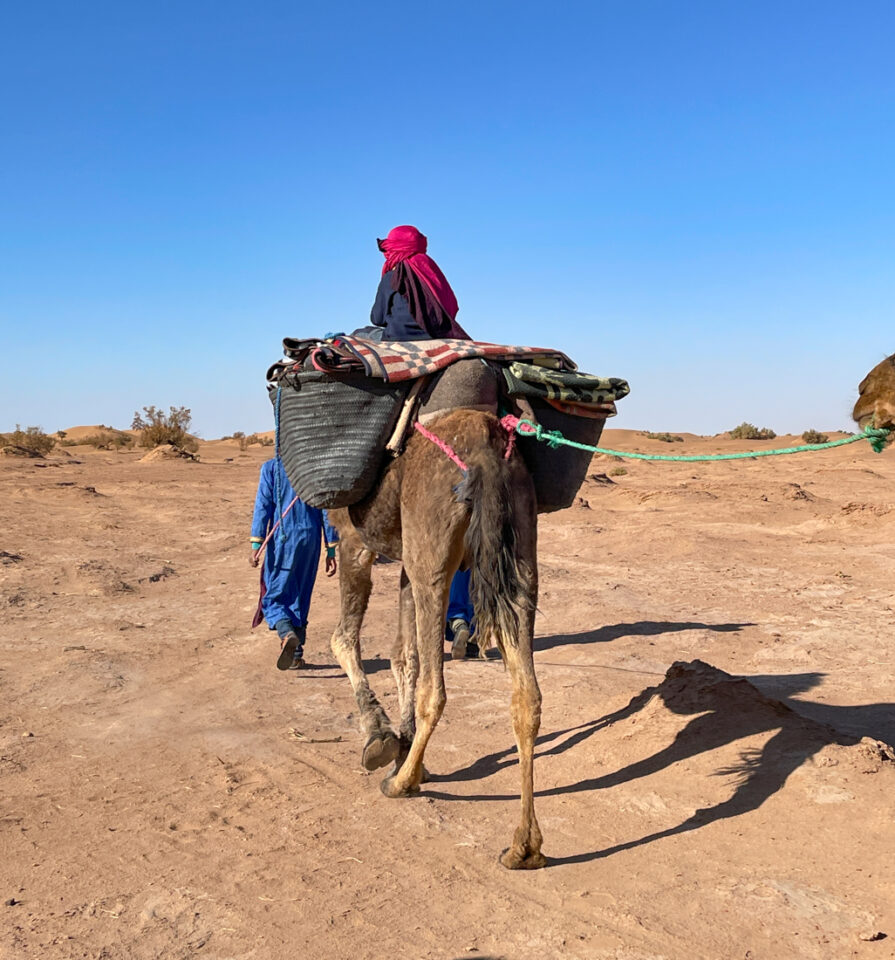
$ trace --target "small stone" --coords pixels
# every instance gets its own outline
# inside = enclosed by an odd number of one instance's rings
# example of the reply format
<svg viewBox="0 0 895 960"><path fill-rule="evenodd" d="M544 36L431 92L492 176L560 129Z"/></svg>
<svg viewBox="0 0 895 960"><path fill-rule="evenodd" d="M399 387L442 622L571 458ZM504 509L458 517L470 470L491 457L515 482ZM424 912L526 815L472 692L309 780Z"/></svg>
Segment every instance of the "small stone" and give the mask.
<svg viewBox="0 0 895 960"><path fill-rule="evenodd" d="M5 901L5 906L13 906L21 904L22 901L18 900L14 898L10 898Z"/></svg>
<svg viewBox="0 0 895 960"><path fill-rule="evenodd" d="M34 737L34 733L30 731L28 731L21 734L22 738L32 738Z"/></svg>
<svg viewBox="0 0 895 960"><path fill-rule="evenodd" d="M859 934L859 939L866 942L870 942L879 941L885 939L887 936L883 931L867 931Z"/></svg>

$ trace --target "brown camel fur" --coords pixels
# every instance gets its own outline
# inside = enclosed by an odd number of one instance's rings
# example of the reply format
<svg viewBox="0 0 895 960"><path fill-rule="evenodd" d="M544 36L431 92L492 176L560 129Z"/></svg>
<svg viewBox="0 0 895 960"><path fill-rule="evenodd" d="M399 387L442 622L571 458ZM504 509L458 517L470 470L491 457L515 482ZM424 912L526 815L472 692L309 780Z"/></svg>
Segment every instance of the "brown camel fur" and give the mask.
<svg viewBox="0 0 895 960"><path fill-rule="evenodd" d="M480 638L494 638L509 671L512 689L511 716L520 760L522 817L509 849L500 857L504 867L530 869L545 865L533 799L533 753L540 720L541 696L534 670L532 643L537 591L537 507L532 480L518 452L505 459L507 436L492 413L459 409L430 421L427 428L451 446L468 467L467 477L435 444L414 432L403 454L387 467L375 492L359 505L328 514L340 533L341 618L332 638L332 649L354 688L366 737L362 763L370 771L396 761L381 790L390 799L417 794L425 777L423 755L446 701L443 671L444 625L451 579L461 566L471 568L471 590ZM377 552L402 561L399 622L391 663L399 697L400 721L397 736L365 677L360 654L360 630L371 588L371 568Z"/></svg>
<svg viewBox="0 0 895 960"><path fill-rule="evenodd" d="M862 429L870 425L877 428L895 430L895 353L873 368L859 385L859 396L853 411L853 418ZM894 433L889 439L893 439Z"/></svg>

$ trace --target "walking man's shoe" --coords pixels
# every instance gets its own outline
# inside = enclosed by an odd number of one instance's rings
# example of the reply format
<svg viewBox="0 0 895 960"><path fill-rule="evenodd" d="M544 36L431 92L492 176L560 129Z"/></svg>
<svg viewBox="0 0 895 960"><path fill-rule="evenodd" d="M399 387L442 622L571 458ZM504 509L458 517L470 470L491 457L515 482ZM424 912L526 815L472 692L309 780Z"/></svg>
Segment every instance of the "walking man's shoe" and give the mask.
<svg viewBox="0 0 895 960"><path fill-rule="evenodd" d="M460 660L465 659L470 636L470 631L469 624L460 617L451 621L450 625L453 635L453 640L451 650L451 660Z"/></svg>

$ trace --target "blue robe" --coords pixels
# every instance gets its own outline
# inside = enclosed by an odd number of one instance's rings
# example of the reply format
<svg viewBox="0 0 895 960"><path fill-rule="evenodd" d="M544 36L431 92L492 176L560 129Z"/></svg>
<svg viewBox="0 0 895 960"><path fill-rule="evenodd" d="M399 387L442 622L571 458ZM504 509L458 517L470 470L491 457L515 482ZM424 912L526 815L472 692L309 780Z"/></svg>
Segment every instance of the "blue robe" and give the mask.
<svg viewBox="0 0 895 960"><path fill-rule="evenodd" d="M470 597L470 586L471 570L457 571L452 580L449 595L449 600L446 617L446 638L449 643L453 643L453 630L451 626L451 621L458 618L464 620L470 627L471 636L475 633L474 616L474 609Z"/></svg>
<svg viewBox="0 0 895 960"><path fill-rule="evenodd" d="M338 533L328 522L325 512L298 500L276 530L267 545L263 574L266 591L261 602L264 617L271 629L284 619L299 628L307 625L310 602L319 564L322 534L330 547L338 542ZM280 459L275 457L262 465L255 505L251 537L264 537L295 496Z"/></svg>

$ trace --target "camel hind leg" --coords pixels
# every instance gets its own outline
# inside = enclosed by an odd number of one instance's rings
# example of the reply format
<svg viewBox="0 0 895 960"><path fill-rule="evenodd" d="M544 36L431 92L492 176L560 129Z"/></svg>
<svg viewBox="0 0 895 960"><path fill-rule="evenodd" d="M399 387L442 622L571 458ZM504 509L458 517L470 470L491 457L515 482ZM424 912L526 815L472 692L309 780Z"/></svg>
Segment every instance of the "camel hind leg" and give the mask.
<svg viewBox="0 0 895 960"><path fill-rule="evenodd" d="M540 724L541 696L535 673L533 654L534 617L537 601L537 513L533 483L517 453L507 461L495 456L493 445L490 457L469 457L469 471L461 494L472 509L465 547L472 559L472 591L480 635L495 637L510 674L512 686L511 715L520 764L522 818L509 849L501 855L501 864L510 869L536 869L547 864L541 852L542 837L534 809L533 763L535 742Z"/></svg>
<svg viewBox="0 0 895 960"><path fill-rule="evenodd" d="M533 764L535 743L540 724L541 695L534 669L532 645L533 610L520 612L520 630L517 644L501 644L501 650L511 677L512 687L511 716L518 753L521 776L521 822L514 833L512 844L500 857L500 862L509 869L535 869L546 865L546 859L541 852L542 836L534 810Z"/></svg>
<svg viewBox="0 0 895 960"><path fill-rule="evenodd" d="M372 587L371 572L375 554L365 548L356 531L347 521L337 523L341 539L339 547L341 617L331 639L331 650L351 682L360 713L360 722L366 740L362 756L362 764L366 770L374 770L387 765L396 759L399 753L399 742L392 729L389 719L370 686L364 670L360 647L360 631Z"/></svg>
<svg viewBox="0 0 895 960"><path fill-rule="evenodd" d="M446 700L443 671L443 625L447 604L450 576L424 590L419 590L419 582L413 594L414 605L416 609L416 642L419 658L419 675L416 685L415 704L411 701L406 705L415 712L415 728L409 750L399 770L382 782L381 788L384 795L391 798L410 796L418 792L424 777L423 757L430 738L442 714Z"/></svg>
<svg viewBox="0 0 895 960"><path fill-rule="evenodd" d="M399 770L382 782L382 792L389 797L409 796L417 792L425 776L423 759L428 742L442 714L446 700L443 671L444 625L451 580L460 564L463 553L463 539L467 521L466 510L455 502L448 502L441 517L434 525L429 511L404 509L404 553L405 573L402 579L402 633L407 637L413 636L411 612L415 612L415 644L418 663L415 698L411 699L411 687L407 688L407 698L402 705L402 729L413 720L415 726L409 751Z"/></svg>
<svg viewBox="0 0 895 960"><path fill-rule="evenodd" d="M399 624L392 656L391 667L397 689L400 714L400 724L399 729L400 751L396 759L394 773L398 771L409 753L415 732L415 703L417 683L419 674L419 656L416 640L415 609L412 588L406 570L402 569L400 585L399 604Z"/></svg>

